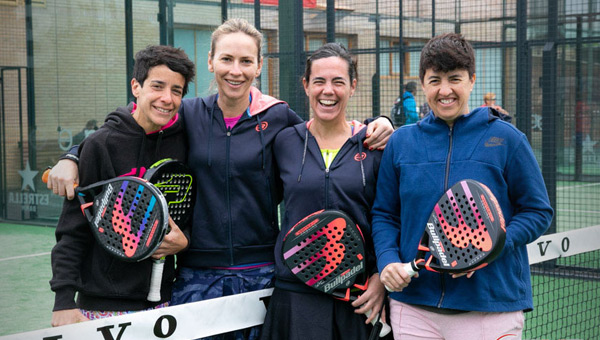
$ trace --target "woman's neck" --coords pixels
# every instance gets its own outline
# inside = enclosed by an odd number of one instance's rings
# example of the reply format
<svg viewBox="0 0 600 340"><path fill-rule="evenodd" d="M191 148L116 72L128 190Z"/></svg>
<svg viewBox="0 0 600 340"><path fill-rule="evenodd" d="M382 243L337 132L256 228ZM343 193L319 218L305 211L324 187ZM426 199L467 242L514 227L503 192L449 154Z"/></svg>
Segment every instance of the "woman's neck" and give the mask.
<svg viewBox="0 0 600 340"><path fill-rule="evenodd" d="M245 112L249 106L250 102L249 96L244 96L240 98L227 98L224 96L218 95L217 103L222 112L224 117L230 118L239 116Z"/></svg>
<svg viewBox="0 0 600 340"><path fill-rule="evenodd" d="M309 127L309 130L316 139L318 144L321 149L340 149L345 142L352 136L352 130L349 124L343 119L332 121L324 121L313 119Z"/></svg>

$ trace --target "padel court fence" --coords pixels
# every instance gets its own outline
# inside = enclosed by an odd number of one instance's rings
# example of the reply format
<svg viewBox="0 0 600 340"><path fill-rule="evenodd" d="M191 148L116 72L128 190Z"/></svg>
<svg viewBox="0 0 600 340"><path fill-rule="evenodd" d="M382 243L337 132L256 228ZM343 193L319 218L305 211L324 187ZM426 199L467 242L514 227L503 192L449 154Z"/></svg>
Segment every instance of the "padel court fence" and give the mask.
<svg viewBox="0 0 600 340"><path fill-rule="evenodd" d="M264 33L262 73L257 85L264 92L284 100L303 117L309 117L308 104L300 81L307 56L325 42L336 41L345 45L357 56L359 71L358 89L348 107L349 118L360 119L379 114L388 115L407 82L419 83L418 70L420 49L431 36L446 32L461 32L476 48L476 82L469 104L470 109L482 105L485 93L494 92L497 103L510 113L513 124L527 135L539 162L556 216L548 233L561 233L600 225L600 99L595 93L600 86L600 1L594 0L407 0L306 0L300 1L244 0L0 0L0 218L13 222L55 224L63 201L49 192L41 182L41 172L75 142L74 138L90 119L102 122L107 112L131 99L128 91L133 53L149 44L169 44L182 47L197 64L197 78L190 87L190 97L211 94L211 75L206 68L211 31L226 18L243 17ZM525 338L567 338L600 339L598 294L600 254L596 251L549 260L532 266L536 309L527 319ZM420 113L426 113L423 93L418 85L415 96Z"/></svg>

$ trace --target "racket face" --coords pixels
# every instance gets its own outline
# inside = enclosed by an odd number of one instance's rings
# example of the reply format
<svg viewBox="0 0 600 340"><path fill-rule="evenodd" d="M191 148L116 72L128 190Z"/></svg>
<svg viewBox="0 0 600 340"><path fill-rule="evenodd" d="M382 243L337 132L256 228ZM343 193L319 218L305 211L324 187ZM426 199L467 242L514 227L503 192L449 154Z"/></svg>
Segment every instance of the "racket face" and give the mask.
<svg viewBox="0 0 600 340"><path fill-rule="evenodd" d="M196 183L193 179L192 173L190 168L182 162L174 160L165 160L153 166L145 173L144 178L154 185L162 194L167 202L169 214L176 224L181 227L190 221L192 215L195 199Z"/></svg>
<svg viewBox="0 0 600 340"><path fill-rule="evenodd" d="M463 180L452 186L440 199L436 204L429 218L425 232L426 234L421 241L420 250L427 249L436 262L429 261L425 268L435 271L455 273L478 269L488 264L496 258L502 250L505 240L505 223L503 215L497 200L486 186L473 180Z"/></svg>
<svg viewBox="0 0 600 340"><path fill-rule="evenodd" d="M166 232L168 225L167 205L165 199L155 187L143 180L135 177L120 177L112 180L99 182L88 187L76 189L79 199L82 204L82 210L91 209L91 212L85 214L97 240L109 253L125 261L140 261L150 256L158 247Z"/></svg>
<svg viewBox="0 0 600 340"><path fill-rule="evenodd" d="M363 277L366 270L364 243L361 231L351 219L344 212L333 210L323 210L310 215L299 222L289 231L284 240L283 249L283 255L285 263L295 276L306 284L323 292L343 297L349 295L349 290L354 284L358 277Z"/></svg>

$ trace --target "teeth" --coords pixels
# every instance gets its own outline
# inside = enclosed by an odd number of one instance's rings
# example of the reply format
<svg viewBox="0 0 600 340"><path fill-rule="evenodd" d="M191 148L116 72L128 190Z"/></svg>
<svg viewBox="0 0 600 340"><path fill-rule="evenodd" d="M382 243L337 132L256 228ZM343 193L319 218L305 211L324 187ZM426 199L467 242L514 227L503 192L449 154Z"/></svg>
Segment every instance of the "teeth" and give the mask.
<svg viewBox="0 0 600 340"><path fill-rule="evenodd" d="M233 85L239 85L243 83L240 81L232 81L228 80L227 82Z"/></svg>
<svg viewBox="0 0 600 340"><path fill-rule="evenodd" d="M320 100L319 102L323 105L328 105L326 106L334 105L338 102L331 100Z"/></svg>
<svg viewBox="0 0 600 340"><path fill-rule="evenodd" d="M164 109L156 107L157 110L164 113L170 113L171 111L172 110Z"/></svg>
<svg viewBox="0 0 600 340"><path fill-rule="evenodd" d="M441 99L440 102L444 104L449 104L453 102L453 99Z"/></svg>

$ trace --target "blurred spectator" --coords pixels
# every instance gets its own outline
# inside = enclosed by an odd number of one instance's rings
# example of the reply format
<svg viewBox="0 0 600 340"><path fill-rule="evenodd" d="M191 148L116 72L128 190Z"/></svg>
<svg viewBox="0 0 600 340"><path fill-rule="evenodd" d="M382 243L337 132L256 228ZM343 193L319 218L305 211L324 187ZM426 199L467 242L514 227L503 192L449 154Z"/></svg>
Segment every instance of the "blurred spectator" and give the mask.
<svg viewBox="0 0 600 340"><path fill-rule="evenodd" d="M511 122L512 118L508 112L500 106L496 104L496 94L492 92L489 92L484 95L483 100L484 98L484 104L481 106L483 107L487 106L492 108L496 110L500 115L499 117L503 120L509 122Z"/></svg>
<svg viewBox="0 0 600 340"><path fill-rule="evenodd" d="M395 102L391 112L391 116L393 117L395 125L398 126L415 123L419 120L419 116L417 110L416 102L414 96L415 91L416 93L417 86L416 82L412 81L405 84L405 91L402 98L398 97Z"/></svg>

